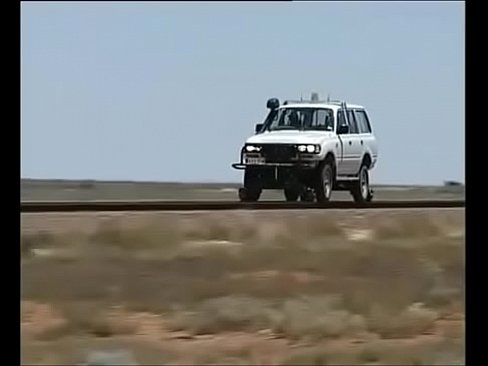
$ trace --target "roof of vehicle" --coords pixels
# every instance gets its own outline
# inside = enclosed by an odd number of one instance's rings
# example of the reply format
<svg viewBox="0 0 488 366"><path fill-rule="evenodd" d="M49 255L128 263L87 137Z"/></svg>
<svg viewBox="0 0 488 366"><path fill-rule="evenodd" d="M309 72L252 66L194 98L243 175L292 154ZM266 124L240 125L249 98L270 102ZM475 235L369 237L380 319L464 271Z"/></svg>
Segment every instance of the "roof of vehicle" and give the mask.
<svg viewBox="0 0 488 366"><path fill-rule="evenodd" d="M324 102L293 102L281 105L280 105L279 109L284 108L328 108L336 110L340 108L341 108L341 106L337 104L330 103ZM364 107L360 105L346 103L348 108L357 109L365 109Z"/></svg>

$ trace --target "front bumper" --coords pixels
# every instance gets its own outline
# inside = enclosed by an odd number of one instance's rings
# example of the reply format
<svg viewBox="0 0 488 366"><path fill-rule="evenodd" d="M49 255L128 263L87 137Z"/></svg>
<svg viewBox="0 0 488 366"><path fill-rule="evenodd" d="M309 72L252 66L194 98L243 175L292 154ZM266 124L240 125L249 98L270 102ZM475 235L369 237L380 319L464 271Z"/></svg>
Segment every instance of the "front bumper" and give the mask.
<svg viewBox="0 0 488 366"><path fill-rule="evenodd" d="M300 161L284 163L273 163L251 164L246 164L241 162L239 163L233 163L232 166L235 169L239 170L243 170L248 167L257 168L278 168L282 167L302 169L315 169L318 165L319 161Z"/></svg>
<svg viewBox="0 0 488 366"><path fill-rule="evenodd" d="M261 146L261 151L249 152L243 147L240 154L240 162L231 164L234 169L243 170L249 167L255 169L275 170L279 168L279 170L286 169L312 169L318 166L321 157L317 153L299 152L297 146L284 144L265 144Z"/></svg>

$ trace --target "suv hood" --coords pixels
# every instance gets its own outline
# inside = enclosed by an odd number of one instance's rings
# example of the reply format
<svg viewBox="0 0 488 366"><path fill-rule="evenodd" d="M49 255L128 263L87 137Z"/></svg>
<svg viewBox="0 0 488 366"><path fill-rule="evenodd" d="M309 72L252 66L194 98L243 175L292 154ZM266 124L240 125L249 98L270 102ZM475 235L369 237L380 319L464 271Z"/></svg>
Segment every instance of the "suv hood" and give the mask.
<svg viewBox="0 0 488 366"><path fill-rule="evenodd" d="M332 133L327 131L310 131L290 130L285 131L278 131L266 132L255 135L247 139L246 143L249 144L283 143L284 144L321 144L323 141L332 137Z"/></svg>

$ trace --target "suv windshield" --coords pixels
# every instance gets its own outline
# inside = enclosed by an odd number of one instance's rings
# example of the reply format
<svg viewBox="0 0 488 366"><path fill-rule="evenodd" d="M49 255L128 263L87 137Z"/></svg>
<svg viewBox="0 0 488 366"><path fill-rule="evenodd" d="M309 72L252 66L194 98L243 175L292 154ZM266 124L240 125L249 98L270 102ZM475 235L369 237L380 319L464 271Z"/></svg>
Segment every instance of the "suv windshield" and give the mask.
<svg viewBox="0 0 488 366"><path fill-rule="evenodd" d="M286 130L311 130L334 131L334 123L333 110L325 108L280 108L270 121L268 127L269 131Z"/></svg>

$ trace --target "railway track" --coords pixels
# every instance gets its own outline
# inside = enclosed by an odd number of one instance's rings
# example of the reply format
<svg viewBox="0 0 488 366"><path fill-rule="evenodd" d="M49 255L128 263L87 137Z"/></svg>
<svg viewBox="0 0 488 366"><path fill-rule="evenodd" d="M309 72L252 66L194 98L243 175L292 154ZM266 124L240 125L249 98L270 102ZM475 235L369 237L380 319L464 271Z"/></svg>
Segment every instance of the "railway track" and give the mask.
<svg viewBox="0 0 488 366"><path fill-rule="evenodd" d="M301 210L308 209L408 209L431 208L465 208L465 200L434 200L392 201L388 200L359 204L348 201L332 201L325 203L282 202L278 201L265 201L253 203L247 203L231 201L161 201L147 200L145 201L48 201L44 202L38 201L25 202L20 203L22 213L74 212L106 212L129 211L201 211L232 210L292 210L297 209Z"/></svg>

